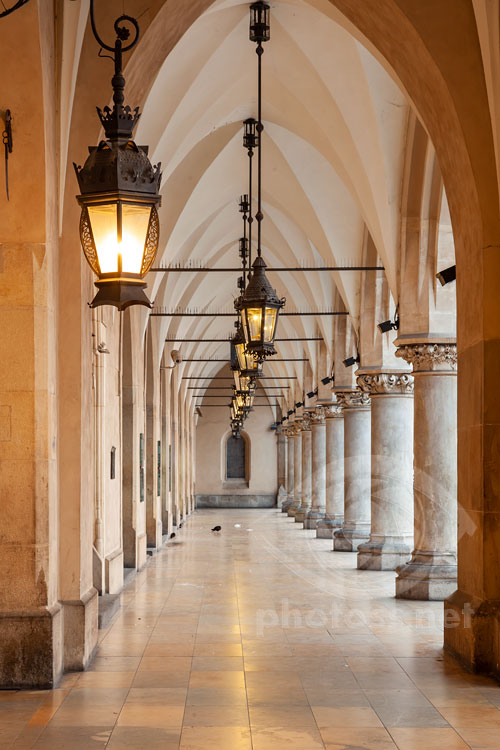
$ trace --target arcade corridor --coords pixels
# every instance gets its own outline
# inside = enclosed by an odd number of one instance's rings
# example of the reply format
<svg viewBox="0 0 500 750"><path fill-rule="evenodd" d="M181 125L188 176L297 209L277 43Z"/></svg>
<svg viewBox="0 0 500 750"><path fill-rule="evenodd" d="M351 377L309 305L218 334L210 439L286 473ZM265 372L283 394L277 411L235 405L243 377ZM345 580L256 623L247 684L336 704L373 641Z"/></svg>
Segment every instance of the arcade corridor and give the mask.
<svg viewBox="0 0 500 750"><path fill-rule="evenodd" d="M5 750L144 750L320 750L390 750L424 750L497 749L500 736L500 687L486 677L467 674L442 653L443 603L394 600L394 573L355 570L355 553L332 552L329 539L316 539L315 531L305 531L277 510L200 510L188 519L171 545L162 549L122 592L123 606L101 635L97 652L87 671L65 674L58 689L51 691L7 691L0 693L0 746ZM215 522L223 525L220 536L209 532Z"/></svg>

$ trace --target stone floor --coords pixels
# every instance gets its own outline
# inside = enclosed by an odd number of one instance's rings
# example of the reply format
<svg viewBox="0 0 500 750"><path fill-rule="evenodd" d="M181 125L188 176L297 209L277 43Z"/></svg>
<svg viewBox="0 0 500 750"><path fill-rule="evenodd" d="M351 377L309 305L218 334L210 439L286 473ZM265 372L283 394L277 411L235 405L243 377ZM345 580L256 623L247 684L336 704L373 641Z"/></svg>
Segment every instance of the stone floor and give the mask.
<svg viewBox="0 0 500 750"><path fill-rule="evenodd" d="M393 600L394 573L357 571L355 554L331 551L330 540L319 540L276 510L202 510L189 519L173 544L156 556L123 594L123 607L101 636L98 653L88 672L67 674L56 691L0 692L0 749L91 750L311 750L423 750L500 749L500 687L488 679L467 674L442 655L442 604ZM220 536L209 532L215 522L223 525Z"/></svg>

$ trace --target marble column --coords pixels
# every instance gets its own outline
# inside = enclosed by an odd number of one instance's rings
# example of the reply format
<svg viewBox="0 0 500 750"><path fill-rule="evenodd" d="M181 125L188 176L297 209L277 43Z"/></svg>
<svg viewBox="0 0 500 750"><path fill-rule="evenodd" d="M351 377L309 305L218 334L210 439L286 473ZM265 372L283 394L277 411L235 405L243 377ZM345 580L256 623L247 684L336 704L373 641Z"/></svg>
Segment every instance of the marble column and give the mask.
<svg viewBox="0 0 500 750"><path fill-rule="evenodd" d="M371 397L371 535L369 541L359 546L357 565L358 569L383 570L394 570L409 560L413 546L413 395L414 385L413 376L406 372L375 372L364 373L357 378L358 388Z"/></svg>
<svg viewBox="0 0 500 750"><path fill-rule="evenodd" d="M343 526L334 532L334 551L356 551L359 544L368 541L370 534L370 516L371 504L370 500L371 474L370 467L371 461L370 398L359 391L337 393L337 398L344 410L344 491L345 505Z"/></svg>
<svg viewBox="0 0 500 750"><path fill-rule="evenodd" d="M302 498L302 432L299 419L295 421L292 427L293 432L294 452L294 479L293 502L288 511L289 516L294 517L301 504Z"/></svg>
<svg viewBox="0 0 500 750"><path fill-rule="evenodd" d="M300 421L302 433L302 485L301 504L295 515L295 521L298 523L304 523L306 517L311 507L312 483L312 438L310 414L305 413Z"/></svg>
<svg viewBox="0 0 500 750"><path fill-rule="evenodd" d="M284 428L287 439L287 452L286 456L287 460L287 499L283 503L281 509L283 513L287 513L289 508L293 504L294 498L294 437L293 430L289 427Z"/></svg>
<svg viewBox="0 0 500 750"><path fill-rule="evenodd" d="M283 427L278 426L276 430L277 442L277 464L278 482L277 507L281 509L283 503L286 499L287 494L286 490L287 480L287 438Z"/></svg>
<svg viewBox="0 0 500 750"><path fill-rule="evenodd" d="M456 590L457 562L456 558L457 536L457 362L456 344L419 343L401 346L397 351L397 355L413 365L414 385L414 549L410 561L399 568L396 583L396 597L421 600L443 600Z"/></svg>
<svg viewBox="0 0 500 750"><path fill-rule="evenodd" d="M344 516L344 425L343 408L338 404L325 405L326 433L326 506L325 515L318 523L316 528L317 538L332 538L334 530L342 525Z"/></svg>
<svg viewBox="0 0 500 750"><path fill-rule="evenodd" d="M309 529L316 529L319 522L325 517L326 509L326 425L324 407L318 406L313 414L311 412L312 444L312 483L311 508L307 514L304 523L304 528Z"/></svg>

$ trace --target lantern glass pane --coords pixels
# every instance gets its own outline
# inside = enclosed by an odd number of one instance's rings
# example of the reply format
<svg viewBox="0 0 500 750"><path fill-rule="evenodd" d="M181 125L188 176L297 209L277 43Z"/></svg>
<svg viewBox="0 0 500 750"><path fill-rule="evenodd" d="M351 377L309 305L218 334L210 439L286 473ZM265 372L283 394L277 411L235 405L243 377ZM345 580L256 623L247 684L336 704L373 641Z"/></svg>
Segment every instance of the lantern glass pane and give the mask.
<svg viewBox="0 0 500 750"><path fill-rule="evenodd" d="M258 307L254 308L249 308L242 310L242 315L245 314L247 328L249 335L249 341L261 341L262 317L262 309Z"/></svg>
<svg viewBox="0 0 500 750"><path fill-rule="evenodd" d="M100 268L102 273L110 273L118 271L118 234L117 203L106 204L92 205L88 206L88 212L92 230L93 237Z"/></svg>
<svg viewBox="0 0 500 750"><path fill-rule="evenodd" d="M139 274L141 273L143 255L147 236L151 212L151 206L142 204L132 204L124 203L122 206L122 241L120 245L120 250L122 254L122 268L124 272Z"/></svg>
<svg viewBox="0 0 500 750"><path fill-rule="evenodd" d="M98 256L101 273L113 273L119 270L118 256L121 255L121 263L122 271L129 273L140 274L151 213L151 205L138 204L122 204L122 239L119 243L118 214L118 203L90 205L88 209L96 251Z"/></svg>
<svg viewBox="0 0 500 750"><path fill-rule="evenodd" d="M246 370L247 359L245 351L245 345L246 344L242 343L235 346L237 355L239 368L241 370Z"/></svg>
<svg viewBox="0 0 500 750"><path fill-rule="evenodd" d="M277 319L277 308L266 307L265 314L264 337L264 342L271 343L273 342L274 338Z"/></svg>

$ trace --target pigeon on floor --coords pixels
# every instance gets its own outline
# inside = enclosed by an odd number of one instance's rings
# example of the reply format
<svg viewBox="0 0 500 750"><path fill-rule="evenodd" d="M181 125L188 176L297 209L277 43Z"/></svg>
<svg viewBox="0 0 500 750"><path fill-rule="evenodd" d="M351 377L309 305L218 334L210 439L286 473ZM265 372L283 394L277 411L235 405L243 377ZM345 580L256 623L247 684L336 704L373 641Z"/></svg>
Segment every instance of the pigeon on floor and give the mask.
<svg viewBox="0 0 500 750"><path fill-rule="evenodd" d="M175 538L176 536L175 532L172 532L169 537L171 539Z"/></svg>
<svg viewBox="0 0 500 750"><path fill-rule="evenodd" d="M213 532L220 532L221 530L221 526L219 525L217 525L210 530Z"/></svg>

